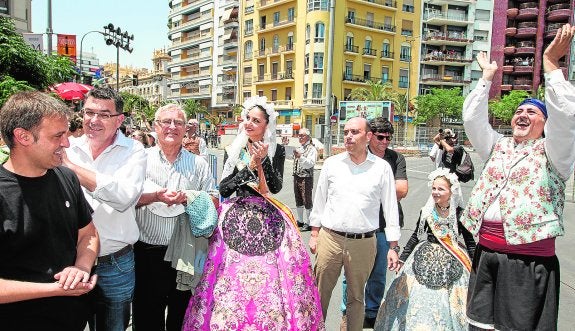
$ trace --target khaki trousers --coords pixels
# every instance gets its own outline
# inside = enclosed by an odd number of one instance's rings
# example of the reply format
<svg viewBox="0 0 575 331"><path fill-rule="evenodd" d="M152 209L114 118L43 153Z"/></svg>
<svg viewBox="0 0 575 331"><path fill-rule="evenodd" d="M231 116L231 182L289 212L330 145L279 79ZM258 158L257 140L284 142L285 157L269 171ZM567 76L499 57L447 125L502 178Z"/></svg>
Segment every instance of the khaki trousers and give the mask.
<svg viewBox="0 0 575 331"><path fill-rule="evenodd" d="M376 253L376 237L361 239L348 239L323 228L319 231L316 261L314 269L314 275L318 284L324 319L326 318L331 295L340 275L342 266L347 282L347 298L346 313L348 330L354 331L363 329L364 311L364 289L374 264Z"/></svg>

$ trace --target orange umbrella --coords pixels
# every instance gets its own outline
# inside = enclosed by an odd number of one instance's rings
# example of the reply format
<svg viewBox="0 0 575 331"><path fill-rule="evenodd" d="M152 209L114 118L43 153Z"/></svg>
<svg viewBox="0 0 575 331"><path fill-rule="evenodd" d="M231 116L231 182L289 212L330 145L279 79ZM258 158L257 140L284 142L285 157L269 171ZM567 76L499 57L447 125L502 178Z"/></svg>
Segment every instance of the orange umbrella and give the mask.
<svg viewBox="0 0 575 331"><path fill-rule="evenodd" d="M62 99L67 100L81 100L85 98L85 94L89 91L93 89L93 87L89 85L79 83L71 82L63 82L65 83L60 83L50 87L50 90L58 94Z"/></svg>

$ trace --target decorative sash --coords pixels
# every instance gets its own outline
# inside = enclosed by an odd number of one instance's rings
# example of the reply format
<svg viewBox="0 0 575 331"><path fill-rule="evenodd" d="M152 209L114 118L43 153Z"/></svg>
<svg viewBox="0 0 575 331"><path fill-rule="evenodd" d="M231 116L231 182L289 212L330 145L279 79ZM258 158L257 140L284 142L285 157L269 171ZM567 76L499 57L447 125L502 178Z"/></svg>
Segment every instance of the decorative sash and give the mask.
<svg viewBox="0 0 575 331"><path fill-rule="evenodd" d="M460 246L456 238L453 241L453 235L454 231L448 231L448 233L444 235L440 235L438 232L439 229L435 226L436 224L433 215L428 215L427 221L434 235L445 249L449 252L466 268L468 272L471 270L471 262L469 257L466 253L464 249ZM457 224L454 225L457 226Z"/></svg>

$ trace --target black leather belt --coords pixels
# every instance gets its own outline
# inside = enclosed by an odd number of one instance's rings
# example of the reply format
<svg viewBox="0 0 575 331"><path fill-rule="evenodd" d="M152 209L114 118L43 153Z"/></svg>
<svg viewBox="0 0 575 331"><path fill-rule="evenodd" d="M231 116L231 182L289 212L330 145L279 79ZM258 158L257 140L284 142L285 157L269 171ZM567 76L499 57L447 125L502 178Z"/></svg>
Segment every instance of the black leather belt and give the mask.
<svg viewBox="0 0 575 331"><path fill-rule="evenodd" d="M133 250L133 249L132 245L128 245L116 252L108 255L98 257L97 260L97 264L104 263L108 263L112 261L112 259L116 259L127 254Z"/></svg>
<svg viewBox="0 0 575 331"><path fill-rule="evenodd" d="M351 233L338 231L325 228L328 230L334 233L347 238L352 239L359 239L370 238L374 236L377 230L369 231L371 232L361 233Z"/></svg>

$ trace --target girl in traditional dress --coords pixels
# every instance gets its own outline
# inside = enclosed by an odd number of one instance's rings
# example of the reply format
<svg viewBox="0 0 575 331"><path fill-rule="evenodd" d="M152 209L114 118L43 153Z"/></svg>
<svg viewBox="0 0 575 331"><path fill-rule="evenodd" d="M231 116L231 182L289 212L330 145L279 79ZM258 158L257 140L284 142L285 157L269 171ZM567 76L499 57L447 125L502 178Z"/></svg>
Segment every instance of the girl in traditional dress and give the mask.
<svg viewBox="0 0 575 331"><path fill-rule="evenodd" d="M426 204L422 209L415 231L409 240L400 257L404 265L392 283L380 307L374 330L468 330L465 314L467 291L471 261L476 245L472 235L458 222L463 204L460 185L456 175L443 168L439 168L429 175L432 192ZM466 250L459 244L460 234L464 239Z"/></svg>
<svg viewBox="0 0 575 331"><path fill-rule="evenodd" d="M226 151L220 191L222 197L228 197L235 193L236 197L224 202L219 211L218 227L211 239L203 275L189 303L184 323L184 330L324 330L319 294L312 275L310 258L302 241L290 209L269 195L280 191L282 187L285 152L284 146L276 144L276 113L265 97L255 97L246 100L238 135Z"/></svg>

